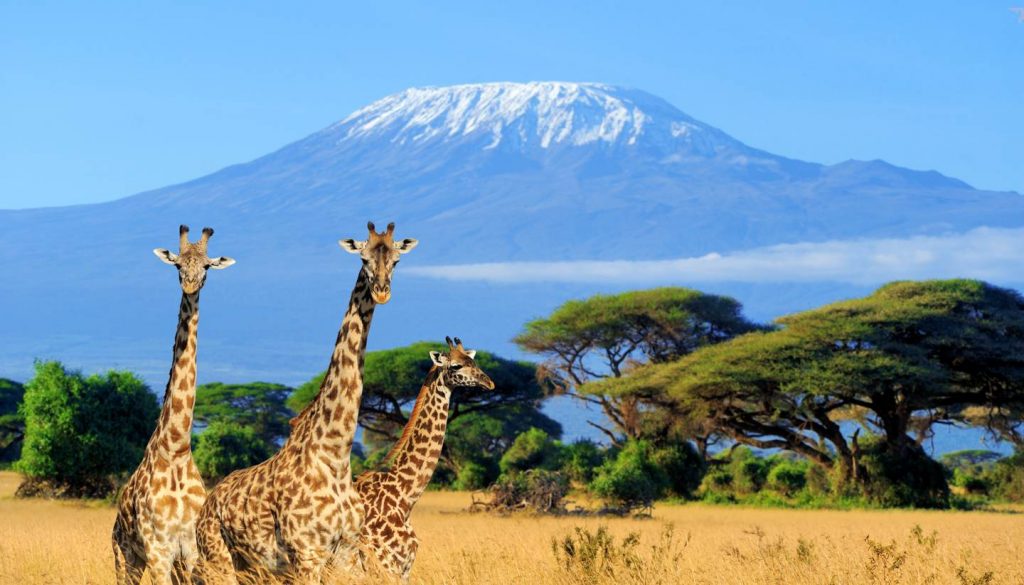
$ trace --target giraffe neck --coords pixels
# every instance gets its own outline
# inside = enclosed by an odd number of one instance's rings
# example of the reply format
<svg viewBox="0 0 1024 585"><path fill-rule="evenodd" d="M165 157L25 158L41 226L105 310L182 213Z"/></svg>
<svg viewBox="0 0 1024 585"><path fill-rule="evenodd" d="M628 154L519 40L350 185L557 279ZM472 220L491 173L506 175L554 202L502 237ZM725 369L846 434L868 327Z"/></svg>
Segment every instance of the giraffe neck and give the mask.
<svg viewBox="0 0 1024 585"><path fill-rule="evenodd" d="M449 412L451 392L444 384L439 371L435 366L428 375L400 439L384 459L390 463L389 476L400 485L398 505L404 514L409 514L425 490L437 466L443 446Z"/></svg>
<svg viewBox="0 0 1024 585"><path fill-rule="evenodd" d="M150 440L147 450L155 451L164 458L190 457L191 437L196 385L197 330L199 315L198 305L199 297L198 291L194 293L183 293L180 306L171 367L160 416L156 430Z"/></svg>
<svg viewBox="0 0 1024 585"><path fill-rule="evenodd" d="M307 445L318 447L329 453L332 464L336 465L340 475L350 475L350 456L356 430L358 413L363 389L363 369L367 339L375 305L370 292L370 283L364 271L360 270L350 301L338 334L334 351L323 382L316 398L300 417L306 420L299 422L300 429L294 434Z"/></svg>

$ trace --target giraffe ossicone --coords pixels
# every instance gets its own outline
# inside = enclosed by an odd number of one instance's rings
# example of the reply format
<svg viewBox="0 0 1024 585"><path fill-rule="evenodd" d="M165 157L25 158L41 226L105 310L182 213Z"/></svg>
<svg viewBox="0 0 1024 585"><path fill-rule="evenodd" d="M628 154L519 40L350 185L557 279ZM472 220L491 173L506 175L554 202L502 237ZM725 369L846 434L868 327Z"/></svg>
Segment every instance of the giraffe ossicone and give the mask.
<svg viewBox="0 0 1024 585"><path fill-rule="evenodd" d="M195 398L197 338L199 292L205 283L207 268L227 268L235 261L224 256L212 259L207 256L207 244L214 231L204 227L201 238L193 244L188 241L188 226L179 227L179 253L157 248L154 252L162 261L177 266L182 294L169 376L157 425L146 447L142 461L127 482L118 499L116 521L111 535L118 585L136 585L148 568L152 582L162 585L189 582L196 558L195 525L199 510L205 499L205 487L191 454L191 436Z"/></svg>

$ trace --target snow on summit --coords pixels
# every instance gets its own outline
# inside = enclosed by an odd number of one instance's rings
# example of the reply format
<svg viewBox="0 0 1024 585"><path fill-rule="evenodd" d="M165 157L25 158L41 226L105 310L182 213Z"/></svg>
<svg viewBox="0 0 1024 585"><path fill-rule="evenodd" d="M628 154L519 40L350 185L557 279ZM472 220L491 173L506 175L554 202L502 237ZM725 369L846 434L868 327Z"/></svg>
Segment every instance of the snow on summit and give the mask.
<svg viewBox="0 0 1024 585"><path fill-rule="evenodd" d="M664 146L682 146L709 154L738 143L723 133L692 118L657 97L640 91L594 83L543 82L517 83L503 82L439 87L412 88L379 100L359 110L328 130L341 139L383 139L399 144L484 138L483 148L490 149L507 142L509 146L549 148L555 145L584 145L599 142L622 145L635 145L641 142Z"/></svg>

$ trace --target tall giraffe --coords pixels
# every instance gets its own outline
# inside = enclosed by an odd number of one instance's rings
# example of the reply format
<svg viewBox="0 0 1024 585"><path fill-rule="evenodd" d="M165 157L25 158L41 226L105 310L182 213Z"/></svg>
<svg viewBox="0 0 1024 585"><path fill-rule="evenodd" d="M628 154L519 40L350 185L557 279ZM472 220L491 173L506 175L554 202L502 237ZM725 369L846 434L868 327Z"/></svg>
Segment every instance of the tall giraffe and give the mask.
<svg viewBox="0 0 1024 585"><path fill-rule="evenodd" d="M410 522L411 512L426 488L436 468L444 442L452 390L471 387L494 389L494 383L474 362L476 351L464 349L461 340L447 338L449 353L429 352L433 365L427 375L401 437L384 459L385 470L365 472L357 477L355 484L365 507L360 550L361 555L372 554L382 568L407 582L409 577L418 547L418 540ZM356 565L339 557L338 564L351 568Z"/></svg>
<svg viewBox="0 0 1024 585"><path fill-rule="evenodd" d="M155 249L154 253L164 262L177 267L182 293L171 367L160 416L145 450L143 460L128 481L119 498L117 515L112 535L117 580L120 585L137 584L148 567L153 583L188 583L196 557L195 525L198 512L205 499L205 489L191 452L191 436L195 396L198 311L199 293L205 282L208 268L222 269L234 264L234 260L225 256L214 259L207 257L207 244L214 230L204 227L200 240L193 244L188 241L188 226L179 227L179 254L163 249Z"/></svg>
<svg viewBox="0 0 1024 585"><path fill-rule="evenodd" d="M291 434L279 452L258 465L232 473L213 489L200 513L197 530L200 555L198 576L217 582L237 583L235 571L272 571L303 582L319 580L325 564L337 550L353 549L357 544L363 513L362 503L352 484L350 457L363 387L362 372L368 332L375 306L390 300L392 274L401 254L409 252L417 245L416 239L393 240L394 223L379 235L371 222L367 241L342 240L338 243L349 253L359 254L363 262L345 314L327 372L317 396L293 421Z"/></svg>

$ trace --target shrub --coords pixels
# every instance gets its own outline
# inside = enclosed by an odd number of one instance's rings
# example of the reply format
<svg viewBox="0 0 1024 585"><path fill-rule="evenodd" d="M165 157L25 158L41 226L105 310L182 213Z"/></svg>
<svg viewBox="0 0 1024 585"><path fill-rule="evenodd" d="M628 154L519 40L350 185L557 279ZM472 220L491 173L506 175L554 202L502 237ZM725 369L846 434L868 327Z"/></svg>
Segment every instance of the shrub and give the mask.
<svg viewBox="0 0 1024 585"><path fill-rule="evenodd" d="M492 498L488 502L474 502L474 510L482 509L504 513L515 511L527 510L539 513L560 513L565 511L564 498L568 491L568 482L560 472L535 469L522 472L514 471L503 475L491 488Z"/></svg>
<svg viewBox="0 0 1024 585"><path fill-rule="evenodd" d="M484 464L470 461L462 465L457 474L454 484L455 488L461 490L480 490L487 486L489 478L493 476Z"/></svg>
<svg viewBox="0 0 1024 585"><path fill-rule="evenodd" d="M256 429L233 422L217 421L211 423L197 439L193 452L194 459L199 470L208 483L215 483L233 471L254 465L270 457L275 450L259 434Z"/></svg>
<svg viewBox="0 0 1024 585"><path fill-rule="evenodd" d="M688 498L692 497L693 493L700 485L705 473L706 465L703 459L694 447L689 442L682 442L660 447L654 449L651 457L653 464L663 470L669 481L669 488L676 496Z"/></svg>
<svg viewBox="0 0 1024 585"><path fill-rule="evenodd" d="M596 443L584 439L563 447L561 471L566 475L567 479L587 485L592 480L597 469L605 460L605 454Z"/></svg>
<svg viewBox="0 0 1024 585"><path fill-rule="evenodd" d="M906 444L897 453L879 437L870 437L861 441L861 455L859 462L864 475L858 487L862 494L870 503L884 507L920 507L925 508L948 507L950 494L943 467L927 455L918 445Z"/></svg>
<svg viewBox="0 0 1024 585"><path fill-rule="evenodd" d="M784 460L779 462L771 468L767 476L766 486L771 489L785 496L791 497L806 487L807 483L807 473L809 465L806 461L790 461Z"/></svg>
<svg viewBox="0 0 1024 585"><path fill-rule="evenodd" d="M623 512L628 512L635 509L651 507L656 499L663 497L671 485L671 481L663 469L656 464L653 459L654 448L648 442L641 440L627 442L614 459L608 461L600 467L589 487L592 492Z"/></svg>
<svg viewBox="0 0 1024 585"><path fill-rule="evenodd" d="M525 471L531 469L555 470L559 467L561 454L561 446L542 430L537 428L532 428L518 435L515 440L499 461L499 467L502 474L514 471Z"/></svg>
<svg viewBox="0 0 1024 585"><path fill-rule="evenodd" d="M58 361L36 362L34 377L25 385L23 408L25 420L25 435L21 458L15 468L28 476L37 487L41 482L52 486L55 492L68 497L104 497L113 489L112 477L129 472L138 464L159 412L156 398L138 377L127 371L110 371L103 375L84 376L76 371L67 371Z"/></svg>
<svg viewBox="0 0 1024 585"><path fill-rule="evenodd" d="M1024 501L1024 452L1018 452L1013 455L1000 460L996 463L988 476L992 486L992 495L1003 500L1018 502Z"/></svg>

